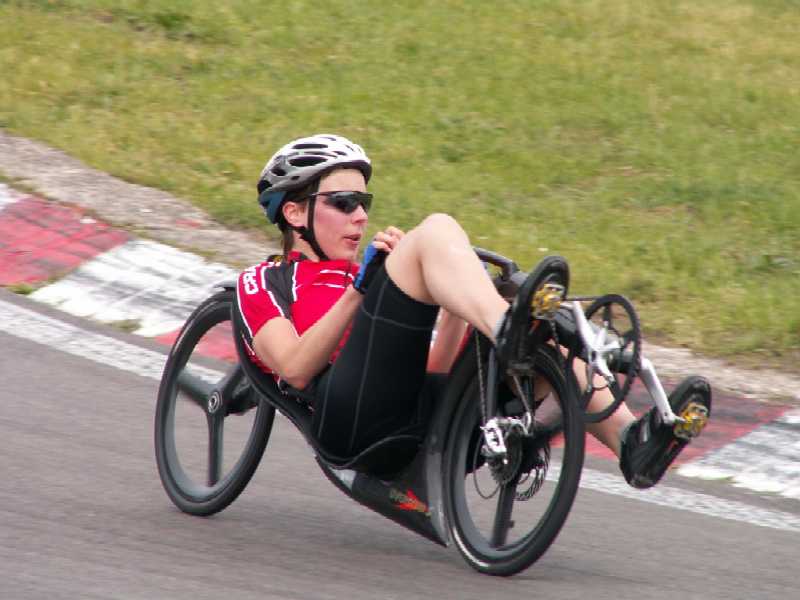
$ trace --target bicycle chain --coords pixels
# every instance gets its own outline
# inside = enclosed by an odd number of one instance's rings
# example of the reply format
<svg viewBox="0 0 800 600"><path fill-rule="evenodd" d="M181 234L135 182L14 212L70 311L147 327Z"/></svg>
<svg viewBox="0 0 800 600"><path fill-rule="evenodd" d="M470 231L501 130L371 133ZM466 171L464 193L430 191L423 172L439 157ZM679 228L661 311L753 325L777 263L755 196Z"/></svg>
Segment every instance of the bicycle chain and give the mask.
<svg viewBox="0 0 800 600"><path fill-rule="evenodd" d="M557 332L557 328L555 324L555 320L551 320L550 323L551 331L553 339L556 349L556 353L558 357L559 365L564 372L565 377L567 377L566 370L567 366L562 353L559 349L560 344Z"/></svg>
<svg viewBox="0 0 800 600"><path fill-rule="evenodd" d="M515 494L515 501L526 501L531 499L541 487L544 482L549 465L549 450L545 451L544 465L541 467L534 467L518 484L524 483L530 477L534 478L529 487L522 492L518 491ZM557 349L560 345L554 320L548 319L552 336ZM531 426L535 427L535 413L526 400L524 394L519 390L526 409L532 416ZM533 395L535 404L536 353L534 353L531 370L531 376L533 379ZM566 367L561 352L557 351L559 359L559 366L566 372ZM534 431L529 433L533 435Z"/></svg>
<svg viewBox="0 0 800 600"><path fill-rule="evenodd" d="M475 339L477 359L477 364L479 384L479 395L482 424L487 423L486 395L481 358L480 337L478 333L475 333ZM473 464L472 478L475 489L479 496L485 500L490 499L496 495L500 487L498 484L490 494L484 494L479 485L476 473L477 469L478 457L483 446L483 435L482 432L475 449L475 454L472 458Z"/></svg>
<svg viewBox="0 0 800 600"><path fill-rule="evenodd" d="M476 331L475 338L477 354L477 361L479 384L480 403L482 422L485 425L488 420L486 412L486 393L483 374L480 345L480 336Z"/></svg>
<svg viewBox="0 0 800 600"><path fill-rule="evenodd" d="M484 494L480 488L475 471L473 469L473 480L476 491L483 499L491 499L497 493L501 486L506 484L513 477L515 468L517 468L521 462L521 455L517 449L516 455L513 462L504 466L494 463L498 458L487 458L487 463L489 467L492 477L497 484L494 490L489 494ZM478 371L480 403L482 422L485 425L488 421L486 397L486 385L484 381L480 347L480 337L476 334L477 365ZM476 455L473 459L473 467L477 462L477 454L482 446L482 443L476 446ZM510 458L511 452L511 448L507 446L507 450L506 461Z"/></svg>
<svg viewBox="0 0 800 600"><path fill-rule="evenodd" d="M518 484L526 481L530 477L534 478L530 486L522 492L515 491L515 501L526 501L531 499L541 487L545 479L549 464L549 452L545 451L544 466L532 469ZM477 362L479 385L480 406L483 423L488 421L486 402L486 391L481 356L479 335L476 335ZM513 375L518 394L527 413L531 415L531 426L535 424L535 414L521 385L517 375ZM477 485L477 479L474 483L480 496L487 500L493 497L504 481L499 481L498 478L505 480L499 473L495 473L496 469L491 468L492 475L499 486L489 495L483 494ZM557 330L554 320L548 319L553 340L557 349L560 345ZM559 365L566 374L567 365L562 353L558 349L557 352ZM534 352L530 375L535 381L536 367L536 355ZM535 398L535 385L533 392ZM480 445L475 449L479 451ZM475 472L472 476L475 480ZM477 460L476 456L473 461Z"/></svg>

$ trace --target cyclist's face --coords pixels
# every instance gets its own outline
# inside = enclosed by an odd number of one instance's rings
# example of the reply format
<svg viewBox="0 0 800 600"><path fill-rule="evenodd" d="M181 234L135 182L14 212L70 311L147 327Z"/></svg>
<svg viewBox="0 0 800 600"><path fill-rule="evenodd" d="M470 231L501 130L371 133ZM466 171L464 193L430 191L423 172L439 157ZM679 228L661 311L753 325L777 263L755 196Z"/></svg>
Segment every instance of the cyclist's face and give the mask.
<svg viewBox="0 0 800 600"><path fill-rule="evenodd" d="M318 243L331 260L356 260L359 246L367 225L368 217L363 207L359 206L352 212L348 214L326 203L323 197L318 196L314 221L314 230ZM362 174L358 169L338 169L323 177L317 193L323 193L329 191L366 191L366 183Z"/></svg>

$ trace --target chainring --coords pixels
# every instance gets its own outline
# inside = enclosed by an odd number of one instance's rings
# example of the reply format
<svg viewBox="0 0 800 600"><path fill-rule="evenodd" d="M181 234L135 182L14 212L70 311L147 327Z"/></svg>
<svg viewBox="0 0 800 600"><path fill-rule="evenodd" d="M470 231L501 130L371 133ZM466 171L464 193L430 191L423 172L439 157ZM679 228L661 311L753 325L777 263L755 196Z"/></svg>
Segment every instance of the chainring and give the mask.
<svg viewBox="0 0 800 600"><path fill-rule="evenodd" d="M536 449L537 457L530 471L519 481L518 486L527 483L530 478L530 483L524 491L517 490L515 497L516 501L526 501L531 499L541 488L545 480L549 465L551 451L549 441L542 446Z"/></svg>
<svg viewBox="0 0 800 600"><path fill-rule="evenodd" d="M614 374L614 379L608 386L614 398L614 403L605 410L594 413L585 413L586 422L597 422L606 418L625 400L641 368L642 346L642 339L640 323L634 307L626 297L616 294L609 294L596 299L586 310L585 314L588 321L593 322L598 326L605 328L608 333L619 341L621 348L617 351L619 364L614 368L613 360L608 362ZM589 382L588 387L581 394L580 400L581 406L586 407L594 393L605 386L597 387Z"/></svg>

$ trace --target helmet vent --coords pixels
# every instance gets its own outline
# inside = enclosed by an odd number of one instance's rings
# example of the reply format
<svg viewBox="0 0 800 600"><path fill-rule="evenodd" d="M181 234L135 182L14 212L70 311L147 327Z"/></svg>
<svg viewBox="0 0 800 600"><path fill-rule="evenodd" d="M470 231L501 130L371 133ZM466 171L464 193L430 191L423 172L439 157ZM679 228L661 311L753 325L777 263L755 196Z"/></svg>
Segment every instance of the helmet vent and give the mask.
<svg viewBox="0 0 800 600"><path fill-rule="evenodd" d="M324 144L312 143L300 143L293 146L294 149L324 149L328 146Z"/></svg>
<svg viewBox="0 0 800 600"><path fill-rule="evenodd" d="M286 175L286 173L283 169L276 167L275 167L271 170L274 175L281 176L281 177Z"/></svg>
<svg viewBox="0 0 800 600"><path fill-rule="evenodd" d="M302 167L313 166L326 161L326 158L321 156L300 156L289 159L290 165L297 167Z"/></svg>

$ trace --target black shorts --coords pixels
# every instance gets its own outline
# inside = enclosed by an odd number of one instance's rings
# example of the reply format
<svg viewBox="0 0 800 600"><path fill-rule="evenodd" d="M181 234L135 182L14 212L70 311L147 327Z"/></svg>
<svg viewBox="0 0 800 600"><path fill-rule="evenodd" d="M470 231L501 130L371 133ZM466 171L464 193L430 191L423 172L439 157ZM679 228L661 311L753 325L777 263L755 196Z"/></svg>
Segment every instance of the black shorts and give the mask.
<svg viewBox="0 0 800 600"><path fill-rule="evenodd" d="M419 396L424 382L431 338L439 307L420 302L410 297L396 286L383 267L375 276L354 319L349 337L334 363L315 380L313 430L322 446L326 451L344 458L352 457L380 439L413 427L419 420Z"/></svg>

